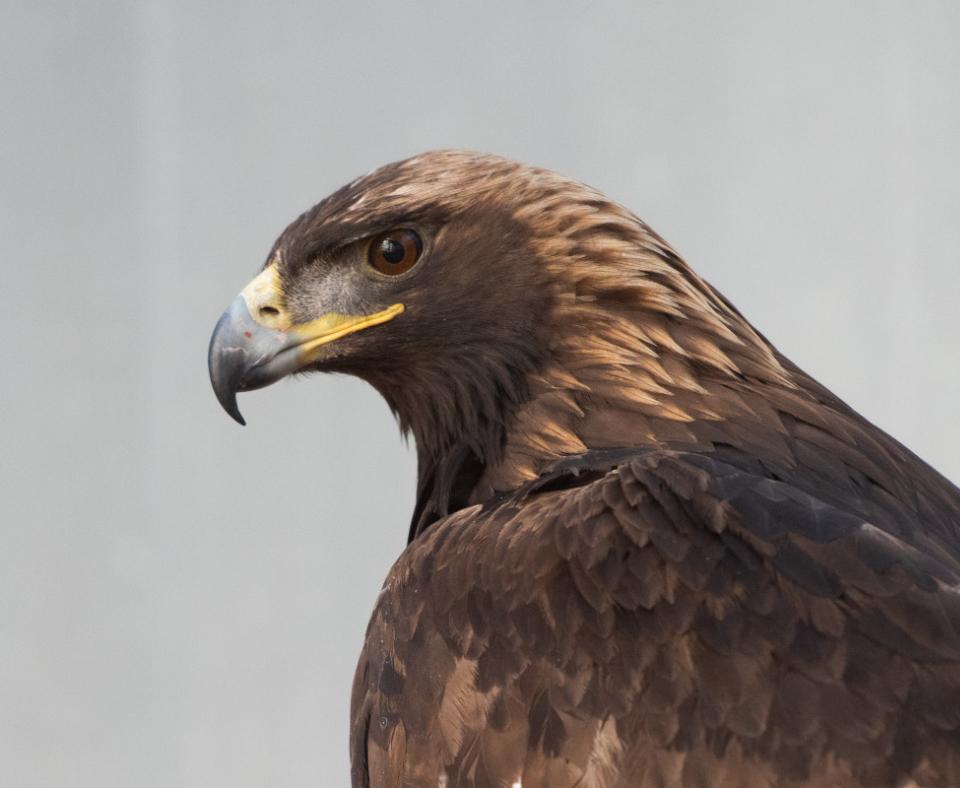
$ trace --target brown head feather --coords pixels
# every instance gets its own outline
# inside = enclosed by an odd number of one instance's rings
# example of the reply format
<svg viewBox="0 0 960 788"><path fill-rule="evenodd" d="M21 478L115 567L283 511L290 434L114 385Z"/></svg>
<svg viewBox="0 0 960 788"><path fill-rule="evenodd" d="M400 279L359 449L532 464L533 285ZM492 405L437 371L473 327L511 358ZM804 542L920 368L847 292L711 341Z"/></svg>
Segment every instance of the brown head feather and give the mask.
<svg viewBox="0 0 960 788"><path fill-rule="evenodd" d="M415 437L420 464L419 503L411 536L438 517L536 477L550 463L564 456L612 446L668 446L714 451L729 446L745 450L807 490L829 481L833 440L843 443L873 480L900 478L907 452L782 357L724 297L699 277L664 240L632 213L591 188L551 172L490 155L455 150L430 152L380 168L344 187L295 220L278 240L268 259L279 263L293 311L311 316L310 263L385 228L414 224L429 236L429 269L410 286L415 305L386 331L356 340L349 354L332 353L319 367L356 374L376 386L396 413L402 429ZM796 430L816 430L825 437L804 442L801 459L794 443ZM943 492L920 477L899 483L919 485L934 501L943 501Z"/></svg>

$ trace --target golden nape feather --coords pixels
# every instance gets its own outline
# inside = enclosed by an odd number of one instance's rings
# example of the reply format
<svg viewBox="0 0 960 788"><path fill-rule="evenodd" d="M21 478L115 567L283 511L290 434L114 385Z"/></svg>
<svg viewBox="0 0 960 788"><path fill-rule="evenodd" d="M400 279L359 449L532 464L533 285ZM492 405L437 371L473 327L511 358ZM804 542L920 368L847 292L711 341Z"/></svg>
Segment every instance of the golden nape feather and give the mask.
<svg viewBox="0 0 960 788"><path fill-rule="evenodd" d="M371 619L353 687L351 731L352 781L359 788L511 787L554 788L845 786L960 786L960 490L782 356L640 219L594 190L544 170L477 153L439 150L386 166L348 184L294 221L278 238L257 281L224 313L210 344L210 375L221 403L239 420L236 395L299 370L353 373L377 387L417 445L419 472L409 544L390 572Z"/></svg>

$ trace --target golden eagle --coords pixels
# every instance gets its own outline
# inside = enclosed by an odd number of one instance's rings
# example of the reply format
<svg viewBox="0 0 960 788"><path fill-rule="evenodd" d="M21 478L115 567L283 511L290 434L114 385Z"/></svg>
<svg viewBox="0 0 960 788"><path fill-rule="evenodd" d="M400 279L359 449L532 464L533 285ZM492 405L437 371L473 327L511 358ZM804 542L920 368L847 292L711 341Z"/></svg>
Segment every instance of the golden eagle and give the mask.
<svg viewBox="0 0 960 788"><path fill-rule="evenodd" d="M232 304L216 326L208 354L211 379L219 401L242 424L235 395L304 369L352 373L376 386L417 445L418 487L407 547L389 573L370 621L353 686L351 732L352 784L379 788L709 786L960 786L960 490L786 359L644 222L597 191L548 171L469 151L440 151L387 165L347 185L296 219L277 240L262 271Z"/></svg>

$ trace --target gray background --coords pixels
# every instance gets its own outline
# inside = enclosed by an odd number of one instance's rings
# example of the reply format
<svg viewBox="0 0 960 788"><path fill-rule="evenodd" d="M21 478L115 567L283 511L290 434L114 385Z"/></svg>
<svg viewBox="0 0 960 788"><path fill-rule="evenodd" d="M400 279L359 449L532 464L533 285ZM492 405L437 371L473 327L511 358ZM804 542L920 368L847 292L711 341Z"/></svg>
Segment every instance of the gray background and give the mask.
<svg viewBox="0 0 960 788"><path fill-rule="evenodd" d="M292 381L240 399L250 426L241 430L220 411L205 379L206 340L218 314L256 269L285 222L343 182L382 163L433 147L473 147L552 167L606 191L645 217L791 357L954 480L960 479L956 309L960 286L960 156L960 5L953 3L458 4L204 3L5 4L0 27L2 256L0 431L0 786L345 786L348 688L369 611L390 562L403 548L415 477L414 459L374 391L351 379Z"/></svg>

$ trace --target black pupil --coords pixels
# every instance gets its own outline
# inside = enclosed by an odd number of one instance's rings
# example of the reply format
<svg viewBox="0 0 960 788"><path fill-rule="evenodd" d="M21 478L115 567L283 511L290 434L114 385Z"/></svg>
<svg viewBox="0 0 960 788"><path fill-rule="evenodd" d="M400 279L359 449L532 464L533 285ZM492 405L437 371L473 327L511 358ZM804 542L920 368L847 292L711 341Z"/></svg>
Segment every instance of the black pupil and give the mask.
<svg viewBox="0 0 960 788"><path fill-rule="evenodd" d="M402 262L405 256L405 250L403 245L397 241L392 239L384 239L381 243L380 249L383 259L392 264L396 264Z"/></svg>

